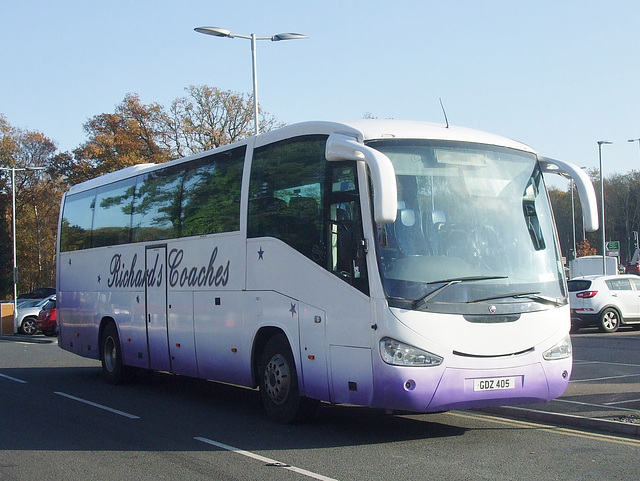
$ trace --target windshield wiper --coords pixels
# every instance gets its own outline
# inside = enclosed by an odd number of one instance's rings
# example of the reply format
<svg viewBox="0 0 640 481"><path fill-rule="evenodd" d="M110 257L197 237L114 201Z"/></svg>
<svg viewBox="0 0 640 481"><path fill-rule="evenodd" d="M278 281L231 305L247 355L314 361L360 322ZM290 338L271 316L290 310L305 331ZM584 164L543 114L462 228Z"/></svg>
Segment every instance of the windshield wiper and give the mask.
<svg viewBox="0 0 640 481"><path fill-rule="evenodd" d="M468 303L474 303L497 299L506 298L526 298L542 303L557 306L561 305L561 301L556 298L551 297L542 295L538 292L519 292L515 293L509 293L476 299L472 301L468 301Z"/></svg>
<svg viewBox="0 0 640 481"><path fill-rule="evenodd" d="M505 279L509 276L466 276L468 277L463 277L439 280L426 283L428 285L444 283L444 284L423 297L419 299L414 300L412 304L412 309L414 310L423 304L427 304L430 300L446 289L450 286L456 284L469 281L491 280L500 279Z"/></svg>

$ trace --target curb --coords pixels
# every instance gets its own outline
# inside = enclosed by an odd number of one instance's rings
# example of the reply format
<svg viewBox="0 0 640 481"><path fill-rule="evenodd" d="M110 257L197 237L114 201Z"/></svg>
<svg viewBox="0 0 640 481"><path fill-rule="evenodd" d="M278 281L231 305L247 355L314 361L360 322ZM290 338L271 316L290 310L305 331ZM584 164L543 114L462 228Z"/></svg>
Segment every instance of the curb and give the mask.
<svg viewBox="0 0 640 481"><path fill-rule="evenodd" d="M640 437L640 424L622 422L567 414L563 414L517 407L500 407L498 408L488 408L478 409L478 411L493 414L514 418L560 425L610 432L632 436Z"/></svg>

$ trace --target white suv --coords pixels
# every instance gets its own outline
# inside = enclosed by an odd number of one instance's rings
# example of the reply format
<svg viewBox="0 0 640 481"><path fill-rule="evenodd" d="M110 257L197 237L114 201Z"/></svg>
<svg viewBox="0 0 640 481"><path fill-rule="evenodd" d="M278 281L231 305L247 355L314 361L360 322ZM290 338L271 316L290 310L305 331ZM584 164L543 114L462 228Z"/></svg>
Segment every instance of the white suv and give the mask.
<svg viewBox="0 0 640 481"><path fill-rule="evenodd" d="M640 277L633 275L609 275L607 276L592 276L578 277L568 281L568 285L571 313L572 333L583 327L597 325L601 332L614 332L622 325L636 324L640 325Z"/></svg>

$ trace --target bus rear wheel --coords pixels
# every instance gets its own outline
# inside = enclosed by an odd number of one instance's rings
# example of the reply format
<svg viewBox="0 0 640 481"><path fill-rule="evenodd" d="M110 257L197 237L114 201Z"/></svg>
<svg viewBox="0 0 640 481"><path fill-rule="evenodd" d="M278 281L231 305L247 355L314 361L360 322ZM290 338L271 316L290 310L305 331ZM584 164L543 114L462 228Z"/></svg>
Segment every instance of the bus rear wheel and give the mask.
<svg viewBox="0 0 640 481"><path fill-rule="evenodd" d="M111 384L120 384L126 381L126 375L127 371L125 367L122 363L122 350L117 329L114 323L110 322L105 327L103 333L100 353L101 357L102 371L104 378Z"/></svg>
<svg viewBox="0 0 640 481"><path fill-rule="evenodd" d="M282 333L270 338L267 342L260 358L259 365L260 382L259 386L262 403L269 417L278 422L286 424L293 424L306 421L313 412L317 403L300 395L296 368L289 344L286 338Z"/></svg>

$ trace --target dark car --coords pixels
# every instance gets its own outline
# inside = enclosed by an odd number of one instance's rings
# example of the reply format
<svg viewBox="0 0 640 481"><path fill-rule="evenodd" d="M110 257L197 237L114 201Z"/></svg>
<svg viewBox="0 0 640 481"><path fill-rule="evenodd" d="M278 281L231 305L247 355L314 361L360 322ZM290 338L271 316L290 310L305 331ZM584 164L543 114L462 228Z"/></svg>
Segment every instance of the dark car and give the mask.
<svg viewBox="0 0 640 481"><path fill-rule="evenodd" d="M57 335L57 323L56 300L54 296L44 305L38 316L36 323L37 329L47 336L53 336Z"/></svg>
<svg viewBox="0 0 640 481"><path fill-rule="evenodd" d="M41 287L43 288L38 288L28 293L20 294L17 299L43 299L52 295L56 294L55 288L51 287Z"/></svg>

